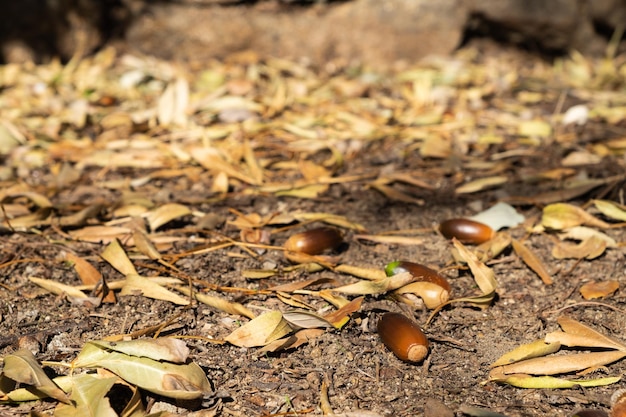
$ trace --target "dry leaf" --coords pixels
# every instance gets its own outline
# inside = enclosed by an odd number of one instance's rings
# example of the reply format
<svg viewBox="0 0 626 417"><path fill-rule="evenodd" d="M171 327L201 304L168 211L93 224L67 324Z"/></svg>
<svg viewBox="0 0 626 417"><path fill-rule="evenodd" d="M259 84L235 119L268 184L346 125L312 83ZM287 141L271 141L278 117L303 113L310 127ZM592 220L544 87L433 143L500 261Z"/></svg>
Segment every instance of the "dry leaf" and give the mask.
<svg viewBox="0 0 626 417"><path fill-rule="evenodd" d="M607 242L603 239L597 236L591 236L577 244L573 244L565 242L559 242L553 247L552 256L558 259L566 259L568 258L581 259L585 258L590 260L598 257L602 255L607 247Z"/></svg>
<svg viewBox="0 0 626 417"><path fill-rule="evenodd" d="M398 274L380 279L375 280L361 281L335 288L332 290L341 293L358 295L379 294L388 292L394 290L414 281L415 277L409 272L403 272Z"/></svg>
<svg viewBox="0 0 626 417"><path fill-rule="evenodd" d="M30 351L26 349L21 349L4 357L3 375L19 383L28 385L63 403L68 403L70 402L67 396L46 374Z"/></svg>
<svg viewBox="0 0 626 417"><path fill-rule="evenodd" d="M114 239L105 249L100 256L110 264L114 268L120 272L124 275L132 274L136 275L137 271L125 252L120 243L117 239Z"/></svg>
<svg viewBox="0 0 626 417"><path fill-rule="evenodd" d="M599 281L601 282L593 281L585 284L580 288L580 292L584 299L588 300L593 299L600 298L608 296L612 294L619 289L619 282L616 280L609 280L605 281Z"/></svg>
<svg viewBox="0 0 626 417"><path fill-rule="evenodd" d="M517 241L516 239L512 239L512 243L514 250L519 257L523 260L525 264L539 276L544 283L544 284L549 285L553 283L552 278L539 258L528 248L521 242Z"/></svg>
<svg viewBox="0 0 626 417"><path fill-rule="evenodd" d="M604 335L582 323L579 322L567 316L562 316L557 319L557 321L565 333L592 341L591 343L598 343L597 346L615 348L613 349L624 350L625 345L621 342L616 341ZM588 346L593 347L594 345L583 344L582 346Z"/></svg>
<svg viewBox="0 0 626 417"><path fill-rule="evenodd" d="M536 340L536 341L522 345L503 355L490 366L491 368L513 363L532 358L544 356L555 352L559 350L561 345L557 342L547 342L543 340Z"/></svg>
<svg viewBox="0 0 626 417"><path fill-rule="evenodd" d="M483 178L466 183L461 186L456 188L455 192L458 194L465 194L477 192L496 187L497 186L506 183L509 179L505 176L495 176L491 177Z"/></svg>
<svg viewBox="0 0 626 417"><path fill-rule="evenodd" d="M127 274L125 282L120 292L121 296L129 295L140 296L167 301L180 305L188 305L190 300L182 297L179 295L165 288L153 281L135 274Z"/></svg>
<svg viewBox="0 0 626 417"><path fill-rule="evenodd" d="M191 214L191 210L187 207L183 205L174 203L168 203L148 212L144 216L153 232L163 225L175 219Z"/></svg>
<svg viewBox="0 0 626 417"><path fill-rule="evenodd" d="M591 368L592 369L612 363L626 357L626 352L620 351L605 351L599 352L580 353L543 357L528 359L508 365L504 365L496 368L492 371L496 376L498 373L507 374L553 375L580 371Z"/></svg>
<svg viewBox="0 0 626 417"><path fill-rule="evenodd" d="M612 219L624 222L626 222L626 208L622 205L612 201L602 200L594 200L593 202L595 207L604 215Z"/></svg>
<svg viewBox="0 0 626 417"><path fill-rule="evenodd" d="M608 228L610 225L596 218L579 207L565 203L555 203L544 207L541 224L545 227L549 229L559 230L568 229L576 226L585 225L602 228Z"/></svg>
<svg viewBox="0 0 626 417"><path fill-rule="evenodd" d="M284 319L281 312L277 311L270 311L259 316L235 330L224 339L234 345L242 347L247 347L264 346L292 332L292 329Z"/></svg>

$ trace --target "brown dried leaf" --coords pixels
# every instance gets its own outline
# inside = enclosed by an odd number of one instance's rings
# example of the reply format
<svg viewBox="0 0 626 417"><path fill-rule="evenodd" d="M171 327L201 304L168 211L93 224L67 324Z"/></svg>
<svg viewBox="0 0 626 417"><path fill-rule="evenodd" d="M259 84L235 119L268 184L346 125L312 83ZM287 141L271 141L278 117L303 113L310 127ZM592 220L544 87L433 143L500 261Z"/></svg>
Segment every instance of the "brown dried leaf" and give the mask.
<svg viewBox="0 0 626 417"><path fill-rule="evenodd" d="M626 351L622 342L616 341L581 323L567 316L562 316L557 319L557 321L565 333L594 341L602 345L612 346L613 348Z"/></svg>
<svg viewBox="0 0 626 417"><path fill-rule="evenodd" d="M612 294L619 289L619 282L616 280L609 280L605 281L599 281L601 282L593 281L585 284L580 288L580 292L584 299L588 300L593 299L600 298L608 296Z"/></svg>
<svg viewBox="0 0 626 417"><path fill-rule="evenodd" d="M521 242L515 239L512 239L512 245L517 255L523 260L525 264L539 276L544 283L544 284L549 285L553 283L552 278L539 258L527 247Z"/></svg>
<svg viewBox="0 0 626 417"><path fill-rule="evenodd" d="M581 259L585 258L590 260L601 256L605 251L607 247L607 242L601 238L596 236L592 236L577 244L573 244L565 242L559 242L553 247L552 256L558 259L566 259L568 258Z"/></svg>

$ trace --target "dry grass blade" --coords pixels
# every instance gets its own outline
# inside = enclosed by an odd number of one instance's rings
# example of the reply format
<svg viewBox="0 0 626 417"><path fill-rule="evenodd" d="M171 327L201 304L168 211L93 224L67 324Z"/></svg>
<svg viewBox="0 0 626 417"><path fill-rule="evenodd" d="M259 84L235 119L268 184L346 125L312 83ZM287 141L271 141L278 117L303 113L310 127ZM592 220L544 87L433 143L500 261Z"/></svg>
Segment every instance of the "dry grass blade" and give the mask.
<svg viewBox="0 0 626 417"><path fill-rule="evenodd" d="M544 284L549 285L553 283L552 277L548 272L543 264L537 256L529 249L522 243L515 239L512 239L512 245L514 250L519 257L523 260L525 264L539 276L544 283Z"/></svg>

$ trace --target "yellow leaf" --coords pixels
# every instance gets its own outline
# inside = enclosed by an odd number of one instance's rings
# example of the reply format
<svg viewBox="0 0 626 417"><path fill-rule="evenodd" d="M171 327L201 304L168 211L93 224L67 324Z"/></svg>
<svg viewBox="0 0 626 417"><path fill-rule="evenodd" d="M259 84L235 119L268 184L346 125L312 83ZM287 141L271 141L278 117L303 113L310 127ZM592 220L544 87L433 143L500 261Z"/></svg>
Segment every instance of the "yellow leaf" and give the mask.
<svg viewBox="0 0 626 417"><path fill-rule="evenodd" d="M586 212L582 208L566 203L555 203L544 207L543 211L541 224L547 228L557 230L562 230L585 224L585 225L602 228L607 228L611 225L596 218L592 215Z"/></svg>
<svg viewBox="0 0 626 417"><path fill-rule="evenodd" d="M264 346L292 332L292 329L284 319L280 311L270 311L259 316L237 329L227 336L225 340L234 345L244 347Z"/></svg>
<svg viewBox="0 0 626 417"><path fill-rule="evenodd" d="M612 201L602 200L594 200L593 202L596 208L604 215L612 219L626 222L626 207L617 203Z"/></svg>
<svg viewBox="0 0 626 417"><path fill-rule="evenodd" d="M536 340L536 341L522 345L503 355L491 365L492 368L517 362L528 359L547 355L555 352L560 349L560 343L556 342L549 343L543 340Z"/></svg>

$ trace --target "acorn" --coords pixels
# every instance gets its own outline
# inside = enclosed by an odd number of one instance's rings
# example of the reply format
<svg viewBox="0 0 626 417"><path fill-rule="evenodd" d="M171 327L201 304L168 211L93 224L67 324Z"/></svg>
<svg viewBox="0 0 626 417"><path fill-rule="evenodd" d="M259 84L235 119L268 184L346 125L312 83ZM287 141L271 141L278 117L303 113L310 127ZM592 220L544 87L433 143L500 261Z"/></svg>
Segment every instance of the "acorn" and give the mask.
<svg viewBox="0 0 626 417"><path fill-rule="evenodd" d="M298 254L314 255L318 255L337 248L344 242L342 233L338 229L330 227L322 227L295 234L289 237L283 246L285 250L286 257L295 262L302 262Z"/></svg>
<svg viewBox="0 0 626 417"><path fill-rule="evenodd" d="M468 219L462 218L454 218L441 222L439 226L439 230L446 239L457 238L461 243L479 244L488 241L495 235L495 231L489 226L483 223Z"/></svg>
<svg viewBox="0 0 626 417"><path fill-rule="evenodd" d="M420 362L427 356L429 347L428 340L425 335L416 323L402 314L396 313L385 313L378 322L377 327L377 331L382 341L388 349L392 351L399 359L409 362Z"/></svg>
<svg viewBox="0 0 626 417"><path fill-rule="evenodd" d="M386 265L385 272L388 277L403 272L408 272L419 281L431 282L441 287L450 293L451 287L448 281L436 271L424 265L407 261L395 261Z"/></svg>
<svg viewBox="0 0 626 417"><path fill-rule="evenodd" d="M405 261L394 261L385 266L385 275L390 276L405 272L409 272L415 279L415 281L395 291L401 294L412 293L420 297L423 301L425 306L430 309L433 309L448 301L450 296L451 287L448 281L436 271L421 264Z"/></svg>

